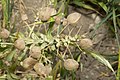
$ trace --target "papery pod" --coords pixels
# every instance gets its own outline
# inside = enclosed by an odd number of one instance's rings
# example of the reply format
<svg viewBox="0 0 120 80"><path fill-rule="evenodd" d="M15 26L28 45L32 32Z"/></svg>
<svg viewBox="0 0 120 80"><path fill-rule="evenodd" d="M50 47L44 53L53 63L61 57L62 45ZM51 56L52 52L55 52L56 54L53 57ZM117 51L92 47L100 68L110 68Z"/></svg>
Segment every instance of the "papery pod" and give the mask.
<svg viewBox="0 0 120 80"><path fill-rule="evenodd" d="M92 40L88 39L89 38L85 38L80 40L80 44L81 48L86 49L88 49L92 47L93 45Z"/></svg>
<svg viewBox="0 0 120 80"><path fill-rule="evenodd" d="M78 62L73 59L68 59L64 61L64 66L66 70L71 70L69 71L73 70L76 70L79 66Z"/></svg>
<svg viewBox="0 0 120 80"><path fill-rule="evenodd" d="M52 67L48 65L46 65L45 68L45 74L48 75L51 73L52 69Z"/></svg>
<svg viewBox="0 0 120 80"><path fill-rule="evenodd" d="M43 63L37 63L34 65L34 69L38 75L39 74L41 76L45 76L46 75L45 71L46 71L45 65L44 67Z"/></svg>
<svg viewBox="0 0 120 80"><path fill-rule="evenodd" d="M35 58L39 58L41 53L41 50L39 46L34 46L30 49L30 53L29 53L31 57Z"/></svg>
<svg viewBox="0 0 120 80"><path fill-rule="evenodd" d="M69 23L70 24L74 25L75 24L78 22L81 16L82 15L76 12L73 13L69 14L67 17L67 19Z"/></svg>
<svg viewBox="0 0 120 80"><path fill-rule="evenodd" d="M40 18L42 21L46 21L50 19L50 17L56 14L56 10L53 8L49 7L45 7L41 9L40 14Z"/></svg>
<svg viewBox="0 0 120 80"><path fill-rule="evenodd" d="M17 49L22 50L25 48L25 41L24 40L19 38L20 39L17 39L14 43L14 45Z"/></svg>
<svg viewBox="0 0 120 80"><path fill-rule="evenodd" d="M2 29L0 33L0 37L5 39L9 37L10 33L7 29Z"/></svg>
<svg viewBox="0 0 120 80"><path fill-rule="evenodd" d="M37 62L38 61L30 57L29 57L24 60L23 61L21 65L23 66L23 68L27 69L31 69Z"/></svg>

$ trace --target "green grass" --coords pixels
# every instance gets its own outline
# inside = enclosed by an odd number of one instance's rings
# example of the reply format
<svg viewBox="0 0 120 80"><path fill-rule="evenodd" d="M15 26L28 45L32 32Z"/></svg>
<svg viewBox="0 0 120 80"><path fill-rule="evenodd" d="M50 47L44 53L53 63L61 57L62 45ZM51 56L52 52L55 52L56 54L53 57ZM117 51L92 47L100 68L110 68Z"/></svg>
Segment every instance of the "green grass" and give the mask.
<svg viewBox="0 0 120 80"><path fill-rule="evenodd" d="M9 28L10 24L9 26L10 21L10 17L12 13L12 9L14 4L13 5L13 0L1 0L3 13L3 23L2 27L5 28L5 27ZM10 4L10 2L11 2L11 3Z"/></svg>

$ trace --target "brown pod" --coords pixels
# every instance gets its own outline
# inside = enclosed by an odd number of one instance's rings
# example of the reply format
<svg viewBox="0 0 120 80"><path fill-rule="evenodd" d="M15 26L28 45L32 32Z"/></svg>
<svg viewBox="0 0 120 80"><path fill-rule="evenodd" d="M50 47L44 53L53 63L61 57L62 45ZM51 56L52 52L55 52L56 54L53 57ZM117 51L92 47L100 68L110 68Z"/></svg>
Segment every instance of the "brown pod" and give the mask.
<svg viewBox="0 0 120 80"><path fill-rule="evenodd" d="M65 69L70 70L76 70L79 66L78 62L73 59L68 59L64 61L64 65Z"/></svg>
<svg viewBox="0 0 120 80"><path fill-rule="evenodd" d="M50 17L56 14L56 10L53 8L49 7L45 7L41 9L40 14L40 18L42 21L46 21L49 20Z"/></svg>
<svg viewBox="0 0 120 80"><path fill-rule="evenodd" d="M30 57L29 57L25 59L22 63L23 68L28 69L30 69L34 66L37 61L37 60L34 59Z"/></svg>
<svg viewBox="0 0 120 80"><path fill-rule="evenodd" d="M22 50L25 48L25 43L23 39L17 39L14 43L14 45L17 49Z"/></svg>
<svg viewBox="0 0 120 80"><path fill-rule="evenodd" d="M0 33L0 37L5 39L9 37L10 33L7 29L2 29L2 31Z"/></svg>
<svg viewBox="0 0 120 80"><path fill-rule="evenodd" d="M72 13L67 16L67 19L70 25L71 23L72 25L77 24L77 23L79 20L81 16L82 15L76 12L75 12L73 13Z"/></svg>
<svg viewBox="0 0 120 80"><path fill-rule="evenodd" d="M36 46L33 46L30 50L30 56L34 58L39 58L41 53L41 51L40 47Z"/></svg>
<svg viewBox="0 0 120 80"><path fill-rule="evenodd" d="M47 65L45 67L45 74L48 75L51 73L52 69L52 67Z"/></svg>
<svg viewBox="0 0 120 80"><path fill-rule="evenodd" d="M92 47L93 45L92 41L90 39L86 38L80 40L80 44L81 48L86 49L88 49Z"/></svg>
<svg viewBox="0 0 120 80"><path fill-rule="evenodd" d="M37 63L33 66L35 67L33 67L37 74L39 74L41 76L45 76L46 75L45 72L46 69L44 65L42 64L44 63Z"/></svg>

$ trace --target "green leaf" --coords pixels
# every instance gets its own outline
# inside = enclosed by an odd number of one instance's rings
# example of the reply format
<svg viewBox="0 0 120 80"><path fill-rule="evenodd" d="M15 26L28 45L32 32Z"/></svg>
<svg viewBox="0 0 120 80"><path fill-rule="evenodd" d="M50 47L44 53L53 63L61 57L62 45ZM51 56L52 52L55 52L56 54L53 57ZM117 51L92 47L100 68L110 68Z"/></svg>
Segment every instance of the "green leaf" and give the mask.
<svg viewBox="0 0 120 80"><path fill-rule="evenodd" d="M40 38L34 33L31 34L32 39L37 40Z"/></svg>
<svg viewBox="0 0 120 80"><path fill-rule="evenodd" d="M7 80L20 80L19 76L15 75L16 74L10 73L8 72L7 76L6 74Z"/></svg>
<svg viewBox="0 0 120 80"><path fill-rule="evenodd" d="M49 25L49 27L47 31L47 37L48 39L52 39L52 30L54 23L55 22L50 22Z"/></svg>
<svg viewBox="0 0 120 80"><path fill-rule="evenodd" d="M0 60L0 68L4 67L3 66L3 62L4 61Z"/></svg>
<svg viewBox="0 0 120 80"><path fill-rule="evenodd" d="M45 47L49 45L46 43L44 43L40 46L41 50L45 48Z"/></svg>
<svg viewBox="0 0 120 80"><path fill-rule="evenodd" d="M6 80L7 75L5 74L1 76L0 75L0 80Z"/></svg>
<svg viewBox="0 0 120 80"><path fill-rule="evenodd" d="M14 50L9 54L8 55L6 59L9 61L12 61L13 58L16 53L16 50Z"/></svg>
<svg viewBox="0 0 120 80"><path fill-rule="evenodd" d="M19 80L19 76L16 75L12 73L10 73L11 77L15 80Z"/></svg>
<svg viewBox="0 0 120 80"><path fill-rule="evenodd" d="M7 48L9 49L6 49L2 52L0 52L0 59L4 58L11 52L11 48Z"/></svg>
<svg viewBox="0 0 120 80"><path fill-rule="evenodd" d="M119 54L118 58L119 56L118 61L118 68L117 73L116 80L120 80L120 44L119 39L118 30L116 22L116 10L114 6L113 9L113 24L114 26L116 39L119 50L118 54Z"/></svg>
<svg viewBox="0 0 120 80"><path fill-rule="evenodd" d="M30 38L25 38L25 41L26 45L34 43L34 40Z"/></svg>
<svg viewBox="0 0 120 80"><path fill-rule="evenodd" d="M7 80L13 80L13 79L9 73L7 75Z"/></svg>
<svg viewBox="0 0 120 80"><path fill-rule="evenodd" d="M58 26L57 33L57 35L59 35L63 27L61 24Z"/></svg>
<svg viewBox="0 0 120 80"><path fill-rule="evenodd" d="M44 80L53 80L53 76L49 76Z"/></svg>
<svg viewBox="0 0 120 80"><path fill-rule="evenodd" d="M113 0L113 3L118 4L120 3L120 0Z"/></svg>
<svg viewBox="0 0 120 80"><path fill-rule="evenodd" d="M102 2L97 3L103 8L106 13L108 13L108 9L106 5Z"/></svg>
<svg viewBox="0 0 120 80"><path fill-rule="evenodd" d="M26 47L24 51L25 52L22 52L20 56L19 55L18 59L20 62L23 58L24 59L25 56L28 50L28 47Z"/></svg>
<svg viewBox="0 0 120 80"><path fill-rule="evenodd" d="M73 0L73 4L74 4L81 7L92 10L96 11L94 8L89 5L84 4L86 3L80 2L79 2L75 0L74 2Z"/></svg>
<svg viewBox="0 0 120 80"><path fill-rule="evenodd" d="M117 19L117 23L119 28L120 28L120 19L118 17Z"/></svg>
<svg viewBox="0 0 120 80"><path fill-rule="evenodd" d="M48 21L47 23L55 22L55 20L52 16Z"/></svg>
<svg viewBox="0 0 120 80"><path fill-rule="evenodd" d="M2 0L2 4L3 14L3 27L7 26L8 24L8 0Z"/></svg>
<svg viewBox="0 0 120 80"><path fill-rule="evenodd" d="M54 67L52 71L53 79L54 80L56 80L57 73L61 64L63 63L59 60Z"/></svg>
<svg viewBox="0 0 120 80"><path fill-rule="evenodd" d="M17 34L19 38L25 38L24 34L21 32L20 32Z"/></svg>
<svg viewBox="0 0 120 80"><path fill-rule="evenodd" d="M119 54L118 58L119 56L118 63L118 68L117 73L116 80L120 80L120 48L118 54Z"/></svg>
<svg viewBox="0 0 120 80"><path fill-rule="evenodd" d="M100 62L106 66L114 73L115 73L115 72L111 65L108 61L109 60L107 60L102 56L95 53L91 53L92 56Z"/></svg>

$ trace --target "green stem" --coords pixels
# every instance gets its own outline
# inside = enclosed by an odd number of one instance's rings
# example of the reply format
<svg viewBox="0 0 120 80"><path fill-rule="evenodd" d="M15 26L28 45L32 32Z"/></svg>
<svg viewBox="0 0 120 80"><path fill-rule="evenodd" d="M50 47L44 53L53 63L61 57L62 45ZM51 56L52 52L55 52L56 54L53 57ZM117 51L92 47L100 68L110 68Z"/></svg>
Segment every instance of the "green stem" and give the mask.
<svg viewBox="0 0 120 80"><path fill-rule="evenodd" d="M54 24L54 22L50 22L49 27L47 31L47 38L50 39L52 38L52 28Z"/></svg>
<svg viewBox="0 0 120 80"><path fill-rule="evenodd" d="M118 68L117 73L116 80L120 80L120 47L119 38L117 32L116 17L114 16L116 15L114 6L113 9L113 21L115 32L115 34L118 46L119 50L118 55L119 53L118 64Z"/></svg>

